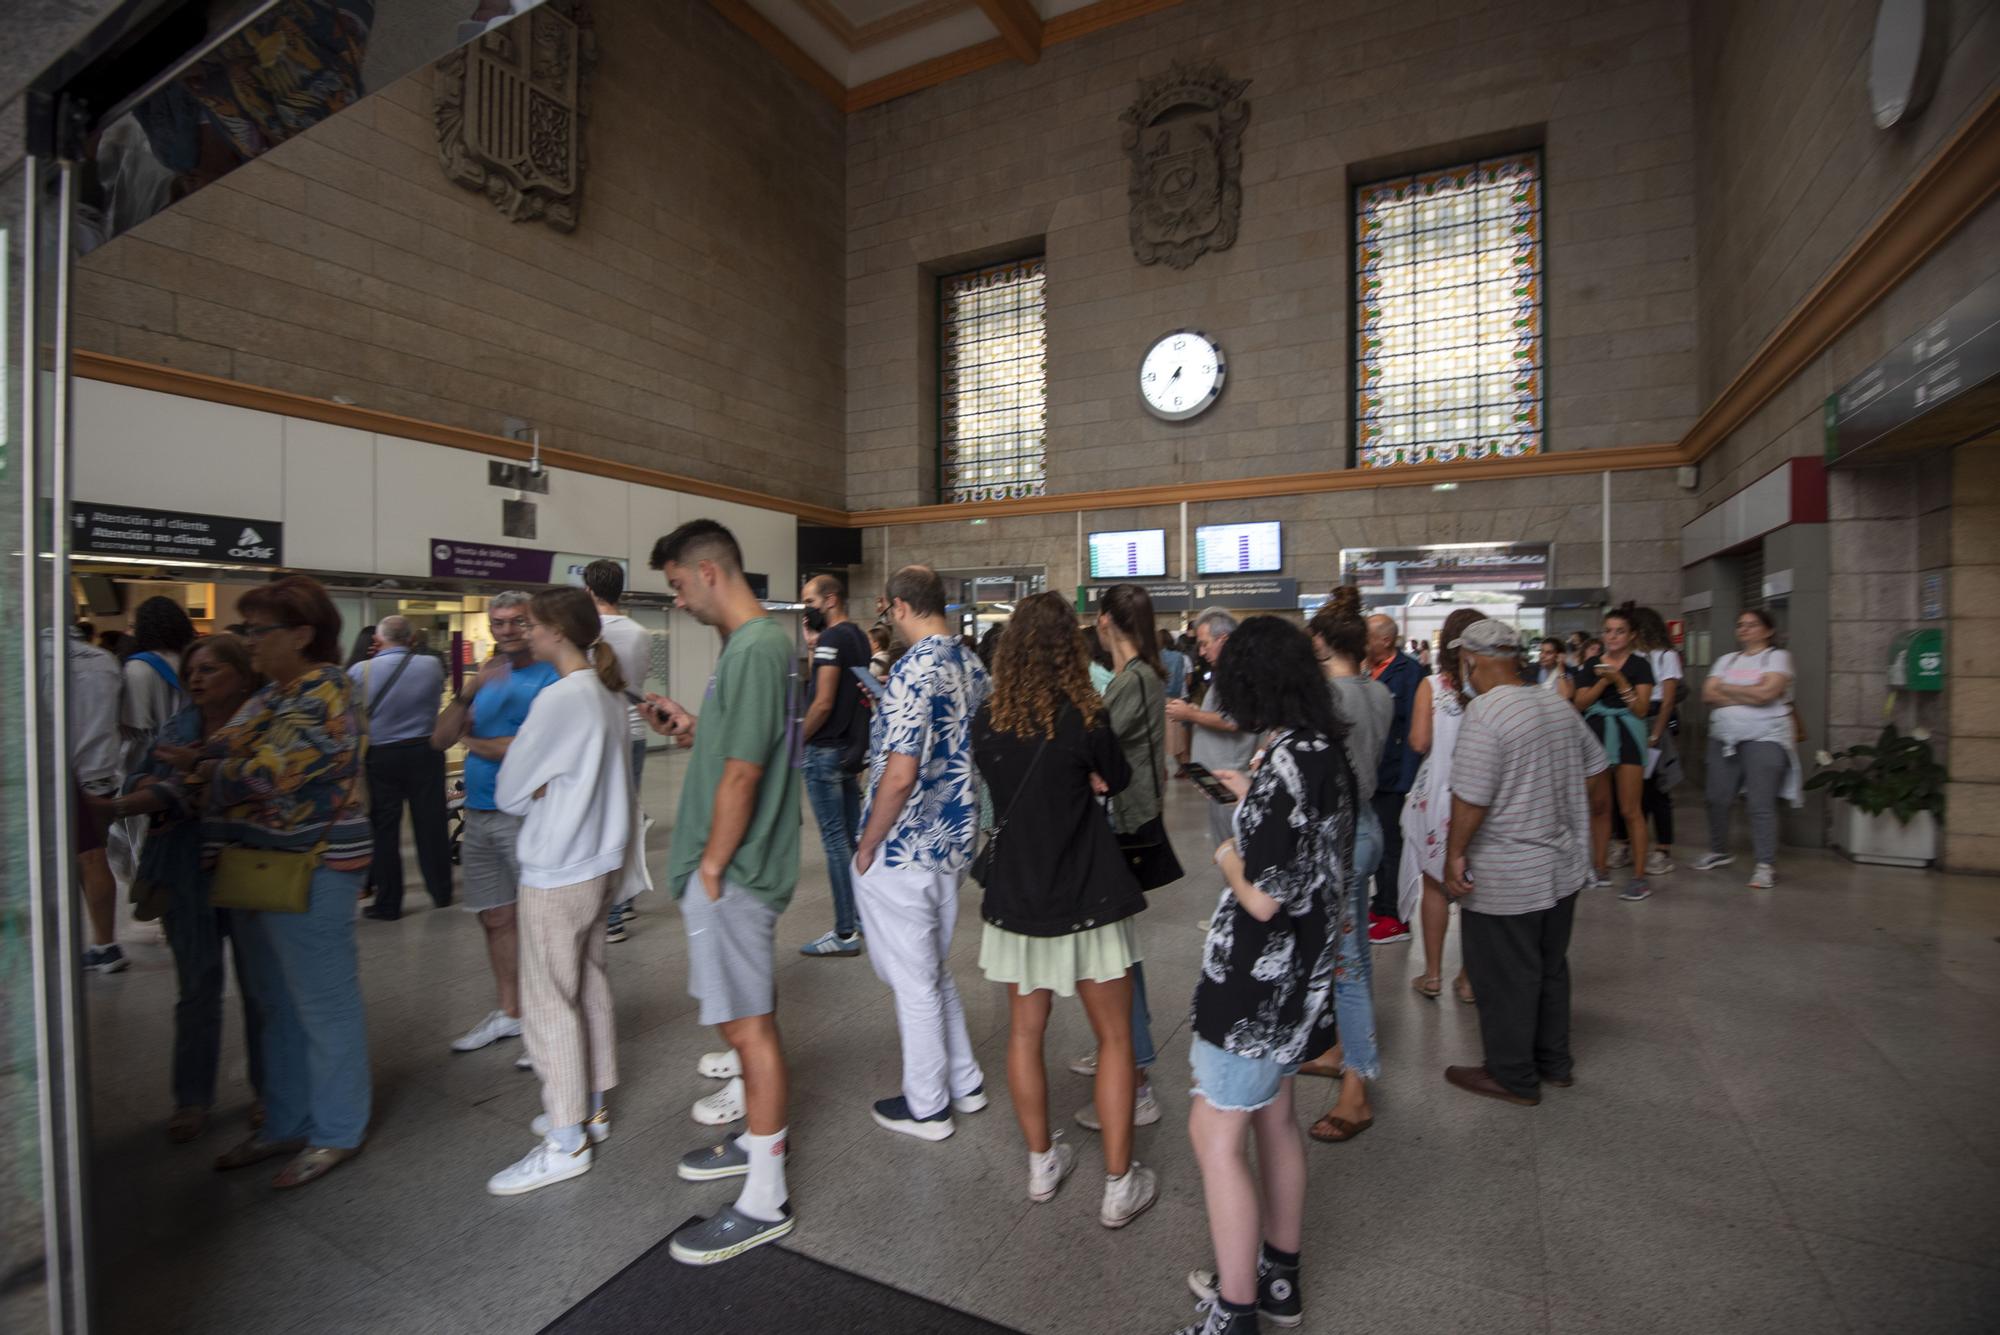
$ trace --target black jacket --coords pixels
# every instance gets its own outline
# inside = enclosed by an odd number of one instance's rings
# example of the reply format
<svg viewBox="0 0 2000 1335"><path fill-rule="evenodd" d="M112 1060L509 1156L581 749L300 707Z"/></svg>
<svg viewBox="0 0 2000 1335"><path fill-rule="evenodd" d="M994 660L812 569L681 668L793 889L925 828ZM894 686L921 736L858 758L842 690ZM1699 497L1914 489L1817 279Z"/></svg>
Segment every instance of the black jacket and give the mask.
<svg viewBox="0 0 2000 1335"><path fill-rule="evenodd" d="M1428 672L1416 659L1399 650L1377 679L1389 689L1394 703L1394 712L1379 764L1376 789L1377 793L1408 793L1424 756L1408 747L1415 694Z"/></svg>
<svg viewBox="0 0 2000 1335"><path fill-rule="evenodd" d="M999 829L980 911L985 922L1022 935L1048 937L1070 935L1128 918L1145 909L1144 895L1125 860L1104 811L1091 790L1089 775L1097 772L1116 794L1131 781L1131 772L1105 713L1086 731L1079 711L1066 705L1038 763L1034 758L1042 740L994 730L989 707L983 705L973 723L972 742L975 761L988 790Z"/></svg>

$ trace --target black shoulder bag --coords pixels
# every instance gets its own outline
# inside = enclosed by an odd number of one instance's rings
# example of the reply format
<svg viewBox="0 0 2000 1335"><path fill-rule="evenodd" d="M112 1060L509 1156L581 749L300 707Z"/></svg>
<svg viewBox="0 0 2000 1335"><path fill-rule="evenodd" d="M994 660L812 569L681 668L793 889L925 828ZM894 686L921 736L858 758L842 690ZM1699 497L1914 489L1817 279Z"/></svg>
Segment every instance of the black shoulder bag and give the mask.
<svg viewBox="0 0 2000 1335"><path fill-rule="evenodd" d="M995 828L971 863L968 874L983 887L988 885L993 866L994 853L999 839L1010 821L1013 809L1029 786L1032 777L1053 734L1052 728L1052 734L1043 738L1037 748L1017 790ZM1059 728L1063 715L1059 712L1054 726Z"/></svg>
<svg viewBox="0 0 2000 1335"><path fill-rule="evenodd" d="M1184 871L1171 845L1165 825L1163 791L1149 719L1146 730L1149 768L1160 803L1160 813L1133 831L1116 835L1122 852L1142 890L1148 891L1168 885L1182 878Z"/></svg>

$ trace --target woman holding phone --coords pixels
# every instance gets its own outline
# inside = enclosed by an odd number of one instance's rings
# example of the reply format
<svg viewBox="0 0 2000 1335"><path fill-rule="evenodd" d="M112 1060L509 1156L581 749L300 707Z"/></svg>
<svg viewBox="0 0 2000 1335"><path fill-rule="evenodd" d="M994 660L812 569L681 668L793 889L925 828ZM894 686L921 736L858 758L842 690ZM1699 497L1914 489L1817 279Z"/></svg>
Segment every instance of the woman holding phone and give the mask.
<svg viewBox="0 0 2000 1335"><path fill-rule="evenodd" d="M1655 681L1646 656L1636 648L1636 613L1630 602L1607 614L1603 621L1603 653L1586 659L1576 676L1573 700L1602 744L1613 776L1613 795L1630 833L1632 862L1636 873L1618 898L1636 903L1649 897L1651 892L1645 873L1647 854L1643 801L1649 739L1644 725ZM1592 803L1592 844L1595 888L1609 886L1607 862L1611 832L1610 806Z"/></svg>

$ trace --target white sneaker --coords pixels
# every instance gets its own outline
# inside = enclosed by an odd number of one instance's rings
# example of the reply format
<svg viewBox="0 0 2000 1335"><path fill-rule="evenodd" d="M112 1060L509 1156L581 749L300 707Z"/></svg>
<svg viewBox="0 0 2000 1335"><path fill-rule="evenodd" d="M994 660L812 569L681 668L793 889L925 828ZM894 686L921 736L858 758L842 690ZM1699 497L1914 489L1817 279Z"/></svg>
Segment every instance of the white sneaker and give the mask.
<svg viewBox="0 0 2000 1335"><path fill-rule="evenodd" d="M982 1083L966 1095L952 1097L951 1108L954 1113L965 1114L974 1114L986 1109L990 1102Z"/></svg>
<svg viewBox="0 0 2000 1335"><path fill-rule="evenodd" d="M1645 873L1648 877L1668 875L1675 870L1675 864L1669 855L1657 848L1649 852L1645 867Z"/></svg>
<svg viewBox="0 0 2000 1335"><path fill-rule="evenodd" d="M1094 1077L1097 1071L1098 1061L1097 1053L1094 1051L1073 1060L1069 1064L1070 1071L1075 1074L1087 1077Z"/></svg>
<svg viewBox="0 0 2000 1335"><path fill-rule="evenodd" d="M1100 1211L1100 1223L1108 1229L1123 1228L1157 1201L1157 1175L1154 1170L1133 1162L1124 1176L1118 1177L1107 1176Z"/></svg>
<svg viewBox="0 0 2000 1335"><path fill-rule="evenodd" d="M1029 1153L1030 1171L1029 1198L1039 1204L1053 1199L1063 1182L1076 1167L1077 1150L1063 1141L1062 1132L1053 1132L1051 1150L1045 1154Z"/></svg>
<svg viewBox="0 0 2000 1335"><path fill-rule="evenodd" d="M450 1046L453 1051L462 1053L475 1051L502 1039L521 1037L522 1025L518 1018L508 1016L504 1011L496 1009L462 1036L452 1041Z"/></svg>
<svg viewBox="0 0 2000 1335"><path fill-rule="evenodd" d="M532 1072L534 1068L531 1058L524 1053L516 1058L514 1064L516 1070Z"/></svg>
<svg viewBox="0 0 2000 1335"><path fill-rule="evenodd" d="M590 1145L600 1144L608 1139L611 1125L607 1108L593 1115L583 1123ZM545 1139L549 1137L551 1128L548 1116L544 1113L536 1116L531 1123L531 1131L536 1136Z"/></svg>
<svg viewBox="0 0 2000 1335"><path fill-rule="evenodd" d="M1600 872L1593 870L1587 883L1587 888L1595 890L1611 889L1612 883L1608 876Z"/></svg>
<svg viewBox="0 0 2000 1335"><path fill-rule="evenodd" d="M724 1080L740 1077L742 1073L740 1054L731 1049L702 1055L698 1065L698 1074L706 1078Z"/></svg>
<svg viewBox="0 0 2000 1335"><path fill-rule="evenodd" d="M1705 872L1727 866L1733 862L1733 854L1709 852L1699 856L1691 862L1690 866L1695 870Z"/></svg>
<svg viewBox="0 0 2000 1335"><path fill-rule="evenodd" d="M552 1141L545 1140L518 1162L489 1179L486 1190L497 1196L519 1195L559 1182L580 1176L590 1169L592 1157L591 1143L587 1140L575 1153L566 1153Z"/></svg>
<svg viewBox="0 0 2000 1335"><path fill-rule="evenodd" d="M747 1110L741 1076L732 1078L718 1091L697 1101L691 1109L692 1119L701 1124L715 1126L725 1125L744 1118Z"/></svg>
<svg viewBox="0 0 2000 1335"><path fill-rule="evenodd" d="M1775 869L1771 864L1759 863L1754 867L1752 876L1748 883L1749 888L1758 889L1766 889L1773 888L1775 881Z"/></svg>
<svg viewBox="0 0 2000 1335"><path fill-rule="evenodd" d="M1632 862L1629 844L1623 841L1612 840L1608 846L1607 868L1616 869L1629 866Z"/></svg>
<svg viewBox="0 0 2000 1335"><path fill-rule="evenodd" d="M1150 1083L1139 1087L1135 1097L1133 1122L1135 1127L1152 1125L1161 1121L1161 1110L1155 1098ZM1077 1110L1073 1118L1078 1124L1091 1131L1101 1131L1101 1123L1094 1102Z"/></svg>

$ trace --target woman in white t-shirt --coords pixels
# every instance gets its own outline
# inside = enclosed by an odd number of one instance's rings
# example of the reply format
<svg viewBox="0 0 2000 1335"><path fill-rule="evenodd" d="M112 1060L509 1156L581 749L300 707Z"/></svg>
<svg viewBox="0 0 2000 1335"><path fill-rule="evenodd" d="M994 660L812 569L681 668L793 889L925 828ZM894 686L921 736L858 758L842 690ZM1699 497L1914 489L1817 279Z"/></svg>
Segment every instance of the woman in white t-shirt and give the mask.
<svg viewBox="0 0 2000 1335"><path fill-rule="evenodd" d="M1749 608L1737 616L1735 632L1742 651L1724 655L1713 664L1703 685L1703 701L1710 709L1707 760L1707 800L1709 812L1709 852L1693 862L1694 869L1706 871L1724 866L1734 860L1727 850L1731 808L1739 789L1748 797L1755 868L1749 884L1753 889L1773 886L1777 838L1776 802L1782 791L1796 793L1798 764L1795 750L1791 700L1794 672L1789 653L1773 645L1773 623L1764 611Z"/></svg>

